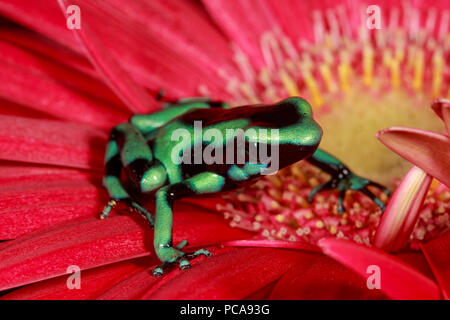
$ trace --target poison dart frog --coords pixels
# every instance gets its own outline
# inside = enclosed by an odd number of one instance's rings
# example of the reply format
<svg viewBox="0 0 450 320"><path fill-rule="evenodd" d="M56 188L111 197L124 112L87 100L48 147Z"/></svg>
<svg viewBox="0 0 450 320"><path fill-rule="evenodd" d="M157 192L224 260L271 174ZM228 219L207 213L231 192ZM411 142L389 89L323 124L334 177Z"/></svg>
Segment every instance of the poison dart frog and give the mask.
<svg viewBox="0 0 450 320"><path fill-rule="evenodd" d="M269 167L269 163L256 158L250 159L251 149L256 150L277 144L278 162L279 168L284 168L303 159L331 175L331 180L313 189L308 198L309 202L319 191L327 189L339 189L338 213L344 212L343 199L347 190L358 190L373 200L384 211L384 204L366 186L374 186L389 195L389 190L377 183L353 174L348 167L339 160L325 151L317 149L322 137L322 128L313 120L311 107L307 101L299 97L290 97L277 103L264 105L250 105L230 108L228 104L222 102L199 98L184 99L176 101L166 101L164 110L149 114L138 114L131 117L129 122L118 125L112 129L106 149L105 160L105 172L103 183L111 199L100 214L105 219L118 202L124 202L131 208L143 215L154 230L154 249L162 264L153 270L153 275L160 276L171 263L178 263L182 270L190 267L190 260L200 255L211 256L210 252L204 249L189 253L182 252L182 248L187 244L186 239L174 247L172 242L173 202L177 199L232 190L246 185L263 176L262 169ZM206 134L195 137L195 123L200 123L204 131L215 129L214 146L226 149L232 141L238 143L238 135L227 136L225 131L231 129L249 132L253 128L252 134L245 134L240 149L236 147L228 161L211 161L201 156L200 161L191 161L196 148L203 147L213 139L206 141ZM156 200L156 214L152 214L136 200L136 195L147 195ZM194 135L182 143L172 137L178 128ZM276 135L258 135L254 133L264 129L276 131ZM176 147L185 161L175 161L173 151ZM127 177L132 187L125 184L123 176ZM236 163L239 157L245 161Z"/></svg>

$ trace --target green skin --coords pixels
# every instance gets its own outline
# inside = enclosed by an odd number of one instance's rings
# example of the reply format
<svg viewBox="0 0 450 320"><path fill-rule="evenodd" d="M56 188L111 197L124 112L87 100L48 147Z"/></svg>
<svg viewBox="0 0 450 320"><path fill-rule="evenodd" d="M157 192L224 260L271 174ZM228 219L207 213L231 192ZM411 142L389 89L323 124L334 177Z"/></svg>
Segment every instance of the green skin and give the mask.
<svg viewBox="0 0 450 320"><path fill-rule="evenodd" d="M106 171L103 182L111 198L100 216L105 219L117 202L122 201L146 218L154 231L154 246L156 254L163 264L153 270L154 275L162 275L164 269L173 263L178 262L181 269L190 268L189 260L200 255L211 255L205 248L191 253L185 253L181 250L187 243L186 239L174 247L172 243L172 232L173 220L172 209L173 201L184 197L228 191L241 187L261 177L260 169L264 164L247 162L242 166L231 164L209 165L204 163L195 165L175 164L171 157L171 151L180 142L170 140L175 129L184 128L190 132L194 131L192 121L202 121L204 129L217 129L225 134L225 129L279 129L280 169L304 159L328 173L332 176L330 181L315 188L308 197L309 202L321 190L338 188L339 192L338 212L344 212L343 199L347 190L359 190L369 197L384 211L384 203L370 192L367 186L374 186L389 194L388 190L379 184L355 175L340 161L331 155L317 148L322 136L322 129L313 119L310 105L302 98L292 97L271 105L244 106L231 109L226 104L205 99L186 99L165 104L165 109L156 113L133 116L128 123L121 124L113 128L106 150L105 161ZM134 199L137 194L153 195L156 200L156 213L155 217ZM122 171L125 172L132 184L130 189L121 179ZM193 140L183 147L193 149L195 144L200 142ZM258 142L258 137L254 138L245 136L246 142ZM224 137L223 146L230 140Z"/></svg>

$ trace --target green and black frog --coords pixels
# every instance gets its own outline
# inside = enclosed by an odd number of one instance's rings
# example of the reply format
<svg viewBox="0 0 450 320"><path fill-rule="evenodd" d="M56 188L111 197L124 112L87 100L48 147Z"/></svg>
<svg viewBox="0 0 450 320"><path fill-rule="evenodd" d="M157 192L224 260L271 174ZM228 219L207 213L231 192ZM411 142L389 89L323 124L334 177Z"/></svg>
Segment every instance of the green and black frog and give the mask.
<svg viewBox="0 0 450 320"><path fill-rule="evenodd" d="M163 264L152 271L156 275L162 275L165 268L176 261L182 269L190 267L189 260L200 255L211 255L207 250L201 249L191 253L186 253L181 250L187 243L186 239L174 247L172 241L173 216L172 211L173 202L181 198L227 191L239 188L263 176L263 169L267 169L272 163L255 158L251 159L250 151L275 146L276 154L270 154L270 160L277 156L277 167L283 168L304 159L331 175L331 180L313 189L308 198L309 202L319 191L327 189L337 189L339 193L338 209L339 213L344 213L343 199L347 190L357 190L368 196L384 211L384 204L366 187L374 186L389 194L388 190L380 184L353 174L347 166L333 156L318 148L322 135L322 128L313 120L311 107L307 101L298 97L291 97L274 104L260 105L249 105L231 108L227 103L207 99L195 98L176 101L166 101L164 109L155 113L133 115L128 123L120 124L113 128L106 148L104 185L111 198L100 216L105 219L117 202L124 202L145 217L154 231L154 250ZM196 151L209 145L226 150L233 143L239 144L239 135L227 135L226 131L232 129L236 132L253 132L242 136L240 148L235 146L233 155L225 161L210 161L202 157L200 161L190 161ZM152 214L135 199L137 195L148 195L156 199L156 214ZM203 132L214 129L216 133L214 141L205 135L195 133L197 123L201 124ZM181 130L192 134L189 139L174 139L174 132ZM276 135L259 135L254 132L276 130ZM179 151L182 161L174 158L174 149ZM131 187L123 181L124 174L131 183ZM243 161L236 161L240 157Z"/></svg>

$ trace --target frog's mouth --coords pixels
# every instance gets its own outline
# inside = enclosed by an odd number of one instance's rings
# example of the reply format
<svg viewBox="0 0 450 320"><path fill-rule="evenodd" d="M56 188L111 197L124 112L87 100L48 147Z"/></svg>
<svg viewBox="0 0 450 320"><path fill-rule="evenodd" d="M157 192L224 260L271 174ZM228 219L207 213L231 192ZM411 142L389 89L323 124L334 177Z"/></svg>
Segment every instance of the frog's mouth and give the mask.
<svg viewBox="0 0 450 320"><path fill-rule="evenodd" d="M301 145L287 144L283 144L279 146L279 164L280 168L282 168L308 158L315 152L318 146L316 145Z"/></svg>

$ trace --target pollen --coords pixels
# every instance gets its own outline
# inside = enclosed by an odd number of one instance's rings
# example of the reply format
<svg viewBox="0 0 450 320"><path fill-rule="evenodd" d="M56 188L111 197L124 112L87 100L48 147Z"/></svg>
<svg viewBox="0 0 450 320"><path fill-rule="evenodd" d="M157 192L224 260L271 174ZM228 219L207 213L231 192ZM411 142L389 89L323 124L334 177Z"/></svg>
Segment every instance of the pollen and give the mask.
<svg viewBox="0 0 450 320"><path fill-rule="evenodd" d="M370 245L381 217L381 210L374 203L358 192L349 191L343 205L348 211L340 215L337 211L338 191L324 191L318 196L314 197L312 203L307 203L306 198L313 188L309 181L316 181L320 184L327 181L327 177L322 174L320 170L306 163L296 164L295 171L300 172L302 176L307 177L306 182L296 179L292 174L292 168L287 168L280 171L276 180L271 176L263 178L256 184L238 192L231 192L224 195L227 205L217 207L218 211L222 212L226 220L230 221L231 226L255 232L255 238L266 239L277 239L291 241L300 241L315 244L323 237L330 236L349 239L359 243ZM450 191L444 184L434 181L427 196L415 229L411 236L409 246L413 249L419 249L419 243L431 240L450 228ZM290 194L288 197L282 196L277 200L272 196ZM374 190L377 196L381 199L382 192ZM290 191L294 185L297 193ZM277 205L267 205L263 203L276 203ZM294 198L302 200L295 202Z"/></svg>

